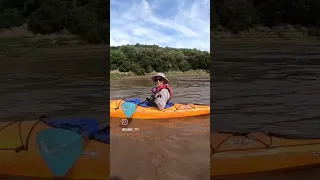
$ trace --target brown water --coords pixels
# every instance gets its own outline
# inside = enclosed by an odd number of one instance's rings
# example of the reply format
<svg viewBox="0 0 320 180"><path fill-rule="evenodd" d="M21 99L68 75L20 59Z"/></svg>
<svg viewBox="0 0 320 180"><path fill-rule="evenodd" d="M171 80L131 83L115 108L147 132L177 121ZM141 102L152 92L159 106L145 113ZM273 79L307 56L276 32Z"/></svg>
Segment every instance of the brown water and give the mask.
<svg viewBox="0 0 320 180"><path fill-rule="evenodd" d="M109 89L106 69L108 65L106 47L92 46L86 46L75 48L63 48L38 50L30 49L27 54L21 57L9 58L0 58L0 121L25 120L36 120L41 114L46 114L50 117L92 117L102 121L109 121L109 115L106 108L109 101ZM10 179L26 179L19 177L10 177ZM11 138L9 137L1 137L0 141L4 138ZM29 166L33 166L32 161ZM110 177L100 177L106 179ZM107 160L106 168L109 162Z"/></svg>
<svg viewBox="0 0 320 180"><path fill-rule="evenodd" d="M52 117L63 116L61 117L72 116L76 117L91 116L96 117L101 120L107 120L106 102L108 102L109 96L109 87L106 78L108 76L106 68L108 64L106 60L107 54L103 47L95 46L87 46L75 48L53 48L41 50L31 50L26 54L21 57L8 58L1 58L0 63L0 121L9 120L33 120L38 118L42 114L46 114Z"/></svg>
<svg viewBox="0 0 320 180"><path fill-rule="evenodd" d="M121 119L110 119L111 129L111 177L116 176L122 179L151 180L163 179L168 180L185 180L210 179L210 148L209 144L210 136L210 125L209 116L194 117L178 119L158 120L148 120L134 119L129 127L135 128L139 128L139 132L122 132L120 127ZM168 76L172 88L174 92L174 96L171 101L179 103L192 103L209 104L210 98L210 83L208 75L195 76L177 75L175 76ZM115 99L127 97L130 98L140 98L144 99L151 94L151 89L155 84L151 81L150 77L129 77L125 78L121 78L111 81L111 99Z"/></svg>
<svg viewBox="0 0 320 180"><path fill-rule="evenodd" d="M300 43L292 44L266 44L262 47L259 43L248 44L240 42L233 44L216 45L213 53L216 59L212 62L211 85L211 131L239 131L243 132L262 131L272 132L286 136L290 138L320 138L320 43L300 45ZM273 175L269 174L261 176L247 176L243 179L295 179L320 179L320 164L318 169L313 169Z"/></svg>

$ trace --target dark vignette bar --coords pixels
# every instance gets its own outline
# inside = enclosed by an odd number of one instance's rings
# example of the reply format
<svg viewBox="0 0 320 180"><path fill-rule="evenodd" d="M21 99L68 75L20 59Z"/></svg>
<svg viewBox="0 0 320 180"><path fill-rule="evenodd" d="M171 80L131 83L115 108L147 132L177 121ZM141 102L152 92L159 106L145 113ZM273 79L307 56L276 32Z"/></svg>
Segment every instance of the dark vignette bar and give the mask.
<svg viewBox="0 0 320 180"><path fill-rule="evenodd" d="M302 1L298 3L291 1L239 1L223 0L211 2L211 46L212 50L211 73L211 108L212 112L211 119L211 179L315 179L319 177L320 160L317 155L320 148L319 114L318 107L320 100L318 91L319 87L317 82L320 76L319 72L319 32L320 24L316 21L315 14L319 13L318 1Z"/></svg>
<svg viewBox="0 0 320 180"><path fill-rule="evenodd" d="M110 4L109 0L88 1L78 0L52 0L48 1L21 1L17 2L5 1L0 2L0 139L0 179L55 179L55 176L59 176L63 179L109 179L109 152L109 96L109 54Z"/></svg>

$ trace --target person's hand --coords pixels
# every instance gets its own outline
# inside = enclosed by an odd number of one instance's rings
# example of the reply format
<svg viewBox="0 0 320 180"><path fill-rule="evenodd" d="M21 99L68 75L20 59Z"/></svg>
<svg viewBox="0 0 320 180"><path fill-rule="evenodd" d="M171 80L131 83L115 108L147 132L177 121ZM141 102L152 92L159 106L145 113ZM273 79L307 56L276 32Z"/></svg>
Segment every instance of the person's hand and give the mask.
<svg viewBox="0 0 320 180"><path fill-rule="evenodd" d="M155 94L159 91L157 91L157 87L153 87L151 91L152 91L153 94Z"/></svg>

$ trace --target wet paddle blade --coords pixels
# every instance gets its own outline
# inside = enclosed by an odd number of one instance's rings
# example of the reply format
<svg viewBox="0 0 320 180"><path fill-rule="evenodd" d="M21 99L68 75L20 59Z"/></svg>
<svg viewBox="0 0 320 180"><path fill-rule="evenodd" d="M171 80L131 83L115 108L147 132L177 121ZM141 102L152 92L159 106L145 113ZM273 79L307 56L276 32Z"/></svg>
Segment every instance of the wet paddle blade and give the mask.
<svg viewBox="0 0 320 180"><path fill-rule="evenodd" d="M77 133L72 131L61 129L57 129L53 128L51 129L43 130L37 134L36 140L38 147L40 153L47 165L54 175L60 177L65 175L72 167L82 153L83 147L83 140L81 136Z"/></svg>
<svg viewBox="0 0 320 180"><path fill-rule="evenodd" d="M134 113L136 109L137 105L133 103L127 102L125 102L121 104L122 108L122 109L127 118L130 118Z"/></svg>

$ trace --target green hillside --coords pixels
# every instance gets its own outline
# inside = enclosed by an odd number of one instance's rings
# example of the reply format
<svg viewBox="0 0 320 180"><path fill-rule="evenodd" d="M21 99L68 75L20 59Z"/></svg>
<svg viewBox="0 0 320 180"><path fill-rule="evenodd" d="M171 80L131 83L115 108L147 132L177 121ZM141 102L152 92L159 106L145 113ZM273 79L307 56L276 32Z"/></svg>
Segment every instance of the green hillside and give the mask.
<svg viewBox="0 0 320 180"><path fill-rule="evenodd" d="M108 37L109 33L109 11L105 9L109 6L109 1L105 0L12 0L0 0L0 31L27 24L27 29L35 35L38 34L49 34L58 33L62 31L79 36L83 40L91 44L96 44L109 43Z"/></svg>

